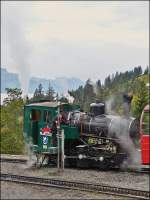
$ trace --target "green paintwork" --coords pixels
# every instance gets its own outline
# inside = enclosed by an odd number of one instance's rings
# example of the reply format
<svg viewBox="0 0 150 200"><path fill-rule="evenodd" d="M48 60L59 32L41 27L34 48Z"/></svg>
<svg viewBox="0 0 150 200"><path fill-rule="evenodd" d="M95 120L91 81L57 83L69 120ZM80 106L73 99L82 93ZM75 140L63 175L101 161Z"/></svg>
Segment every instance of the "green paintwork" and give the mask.
<svg viewBox="0 0 150 200"><path fill-rule="evenodd" d="M34 103L24 106L24 136L26 143L32 143L34 151L40 153L47 153L56 154L57 152L57 148L58 147L54 146L52 136L44 136L39 133L41 133L41 129L47 127L52 128L52 123L56 118L59 112L59 110L63 108L63 110L68 112L71 111L75 110L79 110L79 105L70 104L64 103L65 104L60 104L56 102L42 102L40 103ZM66 126L61 126L62 129L64 129L65 139L74 139L79 138L79 133L77 128L76 127ZM38 121L32 119L32 110L37 110L40 114ZM44 112L48 112L47 111L50 113L51 119L48 123L44 120ZM45 145L43 141L44 139L47 141Z"/></svg>
<svg viewBox="0 0 150 200"><path fill-rule="evenodd" d="M64 129L64 133L65 139L79 139L79 131L77 127L70 126L64 125L62 125L61 128Z"/></svg>

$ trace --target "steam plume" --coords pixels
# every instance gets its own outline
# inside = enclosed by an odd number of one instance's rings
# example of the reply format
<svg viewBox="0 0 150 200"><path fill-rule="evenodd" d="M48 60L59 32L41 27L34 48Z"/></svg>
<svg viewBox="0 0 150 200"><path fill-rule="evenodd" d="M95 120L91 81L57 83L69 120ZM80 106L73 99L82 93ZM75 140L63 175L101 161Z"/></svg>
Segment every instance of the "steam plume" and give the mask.
<svg viewBox="0 0 150 200"><path fill-rule="evenodd" d="M24 30L25 24L23 24L21 19L22 15L22 13L19 13L19 10L8 9L7 15L6 17L8 21L5 23L7 23L6 28L6 32L8 40L8 45L10 53L11 58L18 72L19 76L19 80L21 84L21 89L22 89L24 94L27 94L28 90L29 82L29 77L30 72L29 63L29 56L31 51L31 47L29 43L29 41L27 41L25 34L25 28Z"/></svg>
<svg viewBox="0 0 150 200"><path fill-rule="evenodd" d="M128 167L133 166L137 168L140 166L140 155L135 146L132 140L129 135L130 118L119 117L115 116L117 117L110 123L112 124L109 128L109 134L111 134L115 133L117 138L120 140L121 147L129 154L129 160L128 158L126 165L127 163Z"/></svg>
<svg viewBox="0 0 150 200"><path fill-rule="evenodd" d="M116 114L116 113L115 109L113 105L114 105L115 100L113 96L109 96L111 97L106 101L105 102L105 107L106 113L111 114Z"/></svg>
<svg viewBox="0 0 150 200"><path fill-rule="evenodd" d="M106 110L108 114L111 114L116 115L112 121L111 124L111 126L109 128L109 133L111 136L114 132L116 135L116 136L120 141L121 147L128 153L130 158L122 165L123 169L125 167L135 166L133 167L138 168L140 167L140 154L138 150L136 148L129 134L129 129L132 118L130 116L130 111L127 104L126 103L126 107L124 107L125 111L126 111L124 116L121 116L123 117L117 115L113 105L115 101L113 96L111 96L105 103ZM123 105L123 102L122 103Z"/></svg>

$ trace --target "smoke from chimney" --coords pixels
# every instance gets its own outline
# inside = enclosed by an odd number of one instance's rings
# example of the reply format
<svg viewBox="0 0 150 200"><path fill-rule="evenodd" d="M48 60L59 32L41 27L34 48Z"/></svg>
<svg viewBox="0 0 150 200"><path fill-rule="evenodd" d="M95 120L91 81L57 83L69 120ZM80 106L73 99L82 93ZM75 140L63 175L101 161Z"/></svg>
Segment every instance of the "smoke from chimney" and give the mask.
<svg viewBox="0 0 150 200"><path fill-rule="evenodd" d="M19 80L21 85L21 88L23 92L23 94L27 94L28 90L30 74L29 59L29 57L31 53L31 46L29 42L26 37L25 24L22 19L23 15L18 9L14 9L12 5L10 9L4 6L5 11L3 17L5 21L3 22L4 24L4 31L6 34L6 46L8 46L8 51L10 55L9 56L11 57L7 58L12 60L11 65L13 65L13 68L16 68L18 72L19 76Z"/></svg>

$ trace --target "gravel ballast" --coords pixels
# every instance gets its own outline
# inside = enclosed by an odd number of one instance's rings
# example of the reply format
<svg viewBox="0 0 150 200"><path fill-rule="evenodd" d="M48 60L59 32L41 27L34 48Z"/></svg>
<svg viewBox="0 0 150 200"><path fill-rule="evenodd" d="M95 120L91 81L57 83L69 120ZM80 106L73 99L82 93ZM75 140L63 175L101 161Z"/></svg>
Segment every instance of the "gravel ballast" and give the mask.
<svg viewBox="0 0 150 200"><path fill-rule="evenodd" d="M149 191L149 174L134 173L124 172L106 171L75 169L67 169L69 168L64 169L64 172L58 173L57 168L51 168L53 167L47 168L42 168L38 169L34 168L28 168L27 165L23 164L15 163L10 163L2 162L1 165L1 173L9 173L21 175L36 176L48 178L61 179L61 180L78 181L95 183L100 184L104 184L112 186L114 186L137 189L141 190Z"/></svg>
<svg viewBox="0 0 150 200"><path fill-rule="evenodd" d="M121 197L103 194L93 193L86 192L75 190L66 190L54 188L40 186L36 186L24 184L1 181L1 199L121 199L123 198ZM124 198L122 199L127 199L128 198Z"/></svg>

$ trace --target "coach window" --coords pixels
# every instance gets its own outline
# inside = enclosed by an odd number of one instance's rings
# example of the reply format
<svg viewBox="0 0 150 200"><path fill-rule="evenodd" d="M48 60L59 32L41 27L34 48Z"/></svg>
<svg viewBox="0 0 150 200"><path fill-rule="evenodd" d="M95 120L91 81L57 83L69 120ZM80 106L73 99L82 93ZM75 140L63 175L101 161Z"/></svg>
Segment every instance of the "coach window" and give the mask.
<svg viewBox="0 0 150 200"><path fill-rule="evenodd" d="M40 121L41 114L40 110L38 110L32 109L30 115L30 119L33 121Z"/></svg>
<svg viewBox="0 0 150 200"><path fill-rule="evenodd" d="M45 121L43 122L50 123L51 121L51 112L46 110L45 109L44 113L43 117L44 116L43 120Z"/></svg>

